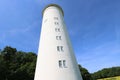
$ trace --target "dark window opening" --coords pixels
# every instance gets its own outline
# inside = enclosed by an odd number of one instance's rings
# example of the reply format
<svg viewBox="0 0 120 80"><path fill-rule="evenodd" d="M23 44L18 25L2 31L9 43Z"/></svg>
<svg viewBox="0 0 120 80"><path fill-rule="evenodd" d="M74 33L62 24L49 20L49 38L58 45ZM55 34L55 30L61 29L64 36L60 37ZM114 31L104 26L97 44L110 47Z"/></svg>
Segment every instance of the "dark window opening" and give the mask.
<svg viewBox="0 0 120 80"><path fill-rule="evenodd" d="M55 25L59 25L59 23L58 22L54 22Z"/></svg>
<svg viewBox="0 0 120 80"><path fill-rule="evenodd" d="M60 32L60 28L55 28L56 33L57 32Z"/></svg>
<svg viewBox="0 0 120 80"><path fill-rule="evenodd" d="M55 20L58 20L58 17L54 17Z"/></svg>
<svg viewBox="0 0 120 80"><path fill-rule="evenodd" d="M64 68L67 68L66 64L66 60L63 60L63 64Z"/></svg>
<svg viewBox="0 0 120 80"><path fill-rule="evenodd" d="M56 36L57 41L58 40L62 40L61 37L62 36Z"/></svg>
<svg viewBox="0 0 120 80"><path fill-rule="evenodd" d="M59 68L67 68L66 64L66 60L59 60L58 62Z"/></svg>
<svg viewBox="0 0 120 80"><path fill-rule="evenodd" d="M59 63L59 68L62 68L62 61L60 59L59 61L58 65Z"/></svg>
<svg viewBox="0 0 120 80"><path fill-rule="evenodd" d="M63 51L63 46L57 46L57 51L60 51L58 52L62 51L63 53L64 49Z"/></svg>
<svg viewBox="0 0 120 80"><path fill-rule="evenodd" d="M60 47L58 45L57 47L57 51L60 51Z"/></svg>

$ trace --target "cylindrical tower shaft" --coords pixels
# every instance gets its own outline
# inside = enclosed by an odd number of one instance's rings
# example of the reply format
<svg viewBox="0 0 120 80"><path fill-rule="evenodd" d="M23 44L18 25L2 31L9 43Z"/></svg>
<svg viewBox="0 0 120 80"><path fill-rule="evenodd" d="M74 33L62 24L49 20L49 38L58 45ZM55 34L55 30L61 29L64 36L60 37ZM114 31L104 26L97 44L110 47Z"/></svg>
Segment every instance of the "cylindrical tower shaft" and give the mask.
<svg viewBox="0 0 120 80"><path fill-rule="evenodd" d="M80 72L78 68L78 65L75 58L69 38L67 32L63 17L64 15L62 8L55 4L49 4L43 11L43 16L42 27L40 41L38 53L36 68L35 75L35 79L33 80L82 80L82 78Z"/></svg>

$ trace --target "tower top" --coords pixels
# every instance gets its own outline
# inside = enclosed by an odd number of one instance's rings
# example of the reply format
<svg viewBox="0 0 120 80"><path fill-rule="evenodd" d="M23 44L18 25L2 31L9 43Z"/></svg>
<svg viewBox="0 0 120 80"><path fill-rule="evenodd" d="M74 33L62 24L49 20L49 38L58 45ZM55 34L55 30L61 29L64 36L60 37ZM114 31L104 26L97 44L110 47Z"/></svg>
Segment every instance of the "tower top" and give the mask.
<svg viewBox="0 0 120 80"><path fill-rule="evenodd" d="M53 6L59 8L57 9L61 10L63 17L64 15L63 9L58 5L56 4L50 4L48 5L43 9L42 14L43 15L45 10L49 7Z"/></svg>

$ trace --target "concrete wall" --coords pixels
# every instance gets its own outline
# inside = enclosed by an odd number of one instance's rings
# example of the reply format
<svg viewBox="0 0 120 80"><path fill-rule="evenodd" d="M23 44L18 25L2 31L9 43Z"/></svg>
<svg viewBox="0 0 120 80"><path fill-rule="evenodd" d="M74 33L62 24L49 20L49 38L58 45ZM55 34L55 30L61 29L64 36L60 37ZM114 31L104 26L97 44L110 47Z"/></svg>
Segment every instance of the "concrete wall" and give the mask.
<svg viewBox="0 0 120 80"><path fill-rule="evenodd" d="M43 16L42 28L41 32L39 48L38 53L37 63L36 67L35 78L34 80L82 80L82 78L80 74L76 60L73 52L72 48L67 32L63 17L63 14L60 8L52 5L52 6L47 7L44 11ZM62 37L57 37L57 36L61 36ZM57 30L58 29L60 30Z"/></svg>

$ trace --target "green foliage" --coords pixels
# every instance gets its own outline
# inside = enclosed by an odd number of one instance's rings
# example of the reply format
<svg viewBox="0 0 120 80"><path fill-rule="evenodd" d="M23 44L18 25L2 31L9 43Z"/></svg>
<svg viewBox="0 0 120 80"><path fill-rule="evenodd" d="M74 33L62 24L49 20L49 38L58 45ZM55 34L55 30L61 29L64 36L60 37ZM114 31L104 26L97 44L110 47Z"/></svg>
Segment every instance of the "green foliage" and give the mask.
<svg viewBox="0 0 120 80"><path fill-rule="evenodd" d="M16 48L13 48L9 46L6 46L2 51L1 49L0 60L0 80L34 80L34 75L36 63L36 59L37 55L35 53L29 52L28 53L20 51L17 51Z"/></svg>
<svg viewBox="0 0 120 80"><path fill-rule="evenodd" d="M3 57L4 56L0 55L0 80L5 80L7 71L6 72L7 69L6 64L3 59Z"/></svg>
<svg viewBox="0 0 120 80"><path fill-rule="evenodd" d="M91 74L88 72L88 70L79 65L78 65L82 76L83 80L92 80Z"/></svg>
<svg viewBox="0 0 120 80"><path fill-rule="evenodd" d="M120 67L114 67L110 68L105 68L99 71L92 74L92 76L93 80L99 79L102 78L112 77L116 76L120 76Z"/></svg>
<svg viewBox="0 0 120 80"><path fill-rule="evenodd" d="M17 52L16 48L11 48L10 46L6 46L2 52L1 51L2 56L3 54L4 60L8 61L8 62L13 60L14 57L16 52Z"/></svg>
<svg viewBox="0 0 120 80"><path fill-rule="evenodd" d="M36 54L31 52L27 52L17 51L17 49L15 48L9 47L11 46L6 46L2 51L0 48L0 80L34 80L34 75L36 63L36 59L37 55ZM100 78L112 77L116 76L120 76L120 67L105 68L105 69L99 71L92 74L89 73L88 70L79 65L79 69L80 69L83 80L96 80Z"/></svg>

